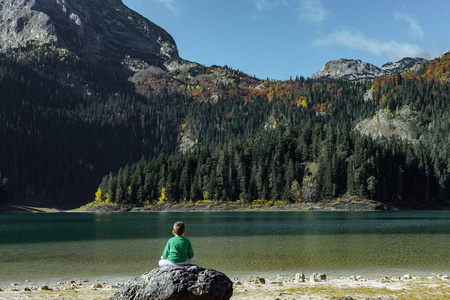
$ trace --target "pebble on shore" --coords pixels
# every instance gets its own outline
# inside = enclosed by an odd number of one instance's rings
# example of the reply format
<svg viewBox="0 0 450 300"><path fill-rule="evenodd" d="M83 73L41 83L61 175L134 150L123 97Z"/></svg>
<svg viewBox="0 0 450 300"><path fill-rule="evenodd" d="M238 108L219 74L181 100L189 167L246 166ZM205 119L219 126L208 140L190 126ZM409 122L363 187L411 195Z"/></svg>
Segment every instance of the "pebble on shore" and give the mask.
<svg viewBox="0 0 450 300"><path fill-rule="evenodd" d="M409 291L412 285L419 292L428 293L428 289L438 286L444 287L437 292L445 296L450 296L450 279L448 275L441 274L437 274L424 278L407 274L400 277L390 277L386 276L375 280L371 279L367 279L359 275L353 275L349 277L342 277L338 279L330 279L326 274L320 273L315 273L306 277L304 273L300 272L293 277L281 276L280 274L276 279L272 280L260 277L252 277L245 279L233 279L233 283L235 290L235 294L232 299L254 299L255 296L260 296L265 295L258 293L282 292L286 289L291 291L309 289L314 286L320 288L325 287L324 292L334 288L337 294L340 288L344 286L357 289L363 287L374 290L382 288L393 293L398 293L401 287L408 287ZM103 282L90 283L85 280L78 280L76 281L69 281L59 282L55 284L40 284L30 283L22 285L14 283L9 286L0 286L0 299L9 299L14 298L23 293L34 299L46 299L49 293L61 294L65 293L71 293L79 299L107 299L112 292L119 287L117 285L113 285ZM63 296L67 299L73 299L69 296Z"/></svg>

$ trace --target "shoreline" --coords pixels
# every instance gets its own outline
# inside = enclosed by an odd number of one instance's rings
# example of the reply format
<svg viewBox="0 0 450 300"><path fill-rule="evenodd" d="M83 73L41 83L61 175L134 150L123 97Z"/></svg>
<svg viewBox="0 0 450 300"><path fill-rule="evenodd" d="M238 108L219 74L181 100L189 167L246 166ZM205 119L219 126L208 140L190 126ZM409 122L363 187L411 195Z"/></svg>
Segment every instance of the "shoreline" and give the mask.
<svg viewBox="0 0 450 300"><path fill-rule="evenodd" d="M69 213L86 212L90 213L109 212L228 212L251 211L363 211L398 210L398 208L376 201L352 197L343 199L337 199L333 201L329 201L314 203L302 202L304 203L290 203L256 200L250 203L243 203L239 201L229 202L206 200L191 202L155 205L141 207L137 206L112 204L92 202L75 209L63 210L53 208L37 207L21 205L5 205L0 208L0 213Z"/></svg>
<svg viewBox="0 0 450 300"><path fill-rule="evenodd" d="M195 202L191 201L182 203L160 204L145 206L122 205L99 202L91 202L78 208L72 209L63 209L40 207L21 205L0 205L0 213L78 213L82 212L89 213L116 212L235 212L262 211L266 212L295 211L341 211L345 212L356 211L378 211L401 210L450 210L450 202L427 207L403 206L395 206L390 204L377 201L351 196L327 201L315 202L288 203L280 201L274 201L256 200L250 203L243 203L239 201L233 201L229 202L208 200L202 200Z"/></svg>
<svg viewBox="0 0 450 300"><path fill-rule="evenodd" d="M393 297L403 299L439 299L450 298L450 280L448 275L435 275L424 278L407 274L401 277L385 277L377 279L367 279L360 276L333 278L327 278L326 274L313 274L307 277L302 273L298 273L293 277L280 277L269 279L258 277L251 277L243 279L232 278L234 291L232 299L366 299L371 298L388 299ZM118 284L110 283L99 280L92 281L82 280L74 280L41 284L25 282L21 284L12 284L4 287L0 282L0 299L85 299L89 300L98 299L108 299L125 279Z"/></svg>

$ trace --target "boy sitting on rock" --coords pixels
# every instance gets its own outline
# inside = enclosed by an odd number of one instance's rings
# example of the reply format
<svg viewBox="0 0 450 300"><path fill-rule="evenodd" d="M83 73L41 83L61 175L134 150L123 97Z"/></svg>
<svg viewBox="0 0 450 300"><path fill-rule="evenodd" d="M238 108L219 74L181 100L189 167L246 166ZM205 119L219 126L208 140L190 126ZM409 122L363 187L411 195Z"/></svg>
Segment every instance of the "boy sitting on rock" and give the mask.
<svg viewBox="0 0 450 300"><path fill-rule="evenodd" d="M172 232L175 236L169 239L164 250L158 265L162 267L173 265L179 265L192 264L195 260L194 252L191 244L190 240L184 237L185 231L186 233L184 222L176 222L173 227L173 231Z"/></svg>

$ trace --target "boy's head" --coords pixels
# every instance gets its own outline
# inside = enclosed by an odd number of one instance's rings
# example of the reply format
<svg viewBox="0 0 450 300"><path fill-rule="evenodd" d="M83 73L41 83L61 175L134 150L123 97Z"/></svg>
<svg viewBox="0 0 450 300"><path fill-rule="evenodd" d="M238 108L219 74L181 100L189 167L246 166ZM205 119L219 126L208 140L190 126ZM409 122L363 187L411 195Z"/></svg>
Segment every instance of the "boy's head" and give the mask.
<svg viewBox="0 0 450 300"><path fill-rule="evenodd" d="M173 227L173 233L176 235L181 236L185 234L186 230L185 231L185 226L183 222L175 222L174 226Z"/></svg>

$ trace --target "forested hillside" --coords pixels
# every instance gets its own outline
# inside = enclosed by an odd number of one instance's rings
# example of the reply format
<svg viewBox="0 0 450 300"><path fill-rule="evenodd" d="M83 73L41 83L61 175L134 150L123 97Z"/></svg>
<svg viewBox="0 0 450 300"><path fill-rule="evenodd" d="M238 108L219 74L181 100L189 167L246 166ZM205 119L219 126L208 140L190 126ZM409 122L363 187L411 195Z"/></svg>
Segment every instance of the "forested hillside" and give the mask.
<svg viewBox="0 0 450 300"><path fill-rule="evenodd" d="M301 78L285 81L260 80L230 68L214 66L209 68L193 64L167 71L125 58L122 63L90 64L67 49L60 48L54 43L29 43L0 53L0 170L9 186L8 201L22 204L55 206L63 208L73 207L92 201L96 190L98 200L141 205L167 201L211 199L230 201L239 200L249 202L256 199L296 201L317 201L352 194L387 202L421 206L447 200L449 164L448 157L449 134L448 73L449 55L429 63L420 70L400 75L380 78L372 82L322 81ZM379 138L376 142L355 132L356 124L382 110L394 116L406 105L413 114L407 140Z"/></svg>
<svg viewBox="0 0 450 300"><path fill-rule="evenodd" d="M22 204L72 207L89 201L98 182L105 173L140 159L143 155L150 157L163 152L172 152L176 145L176 138L178 106L183 104L182 95L155 95L145 99L134 93L131 84L127 83L127 76L121 68L112 64L90 65L71 52L51 44L39 44L30 42L21 47L12 49L0 54L0 145L0 170L9 181L14 202ZM175 117L162 119L161 115Z"/></svg>
<svg viewBox="0 0 450 300"><path fill-rule="evenodd" d="M241 96L231 97L222 110L222 117L216 115L213 120L221 120L209 128L222 128L222 135L231 130L221 124L233 124L233 118L222 118L228 113L234 116L233 108L243 109L247 112L239 117L239 123L244 125L253 118L248 113L257 110L270 110L270 114L255 135L244 134L243 138L219 139L223 142L191 151L183 155L163 155L153 159L143 160L105 176L95 196L98 202L140 205L159 204L184 201L213 200L250 202L256 200L295 202L315 202L350 195L373 199L399 207L413 208L438 207L445 204L449 198L449 168L448 153L450 122L446 117L450 108L448 104L449 87L447 71L450 55L439 60L431 62L417 71L376 79L371 86L360 83L338 82L277 82L275 86L308 86L292 96L275 99L259 97L246 102ZM355 123L382 110L393 118L404 106L413 111L408 132L408 138L403 140L398 137L372 139L361 134L353 129ZM214 112L219 103L206 105ZM364 97L366 90L370 90L370 97ZM306 104L293 100L303 98Z"/></svg>

